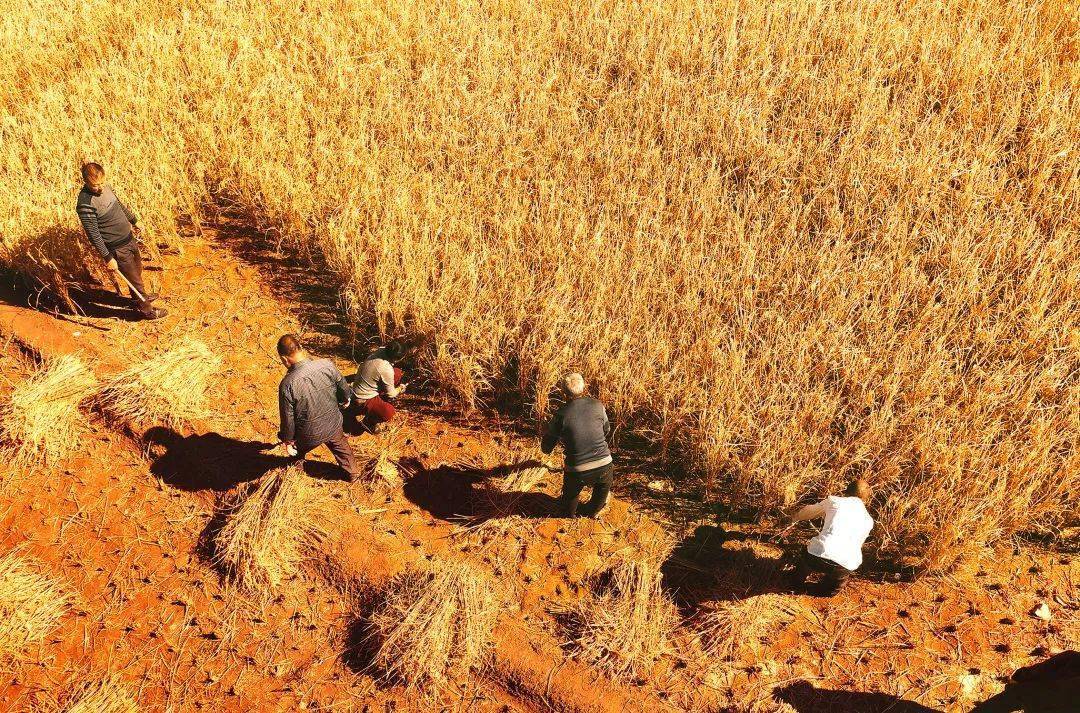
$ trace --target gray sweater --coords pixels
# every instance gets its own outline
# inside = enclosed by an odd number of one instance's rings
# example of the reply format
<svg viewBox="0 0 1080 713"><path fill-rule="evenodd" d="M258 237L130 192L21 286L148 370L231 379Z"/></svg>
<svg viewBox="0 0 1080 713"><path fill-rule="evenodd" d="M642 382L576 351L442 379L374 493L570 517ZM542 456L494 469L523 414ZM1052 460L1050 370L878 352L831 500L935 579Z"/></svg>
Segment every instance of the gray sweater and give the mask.
<svg viewBox="0 0 1080 713"><path fill-rule="evenodd" d="M340 409L349 405L350 391L344 378L329 359L309 359L294 364L279 384L280 436L281 441L295 441L297 449L302 453L321 445L341 430L343 421Z"/></svg>
<svg viewBox="0 0 1080 713"><path fill-rule="evenodd" d="M611 429L604 405L598 400L585 395L571 400L559 409L549 424L541 444L542 451L546 454L551 453L556 445L561 442L563 446L566 471L571 472L584 472L613 462L607 442Z"/></svg>
<svg viewBox="0 0 1080 713"><path fill-rule="evenodd" d="M116 196L109 185L103 188L101 195L94 195L84 186L78 196L76 209L84 230L89 240L104 260L110 260L112 249L127 242L131 235L131 227L137 223L137 218Z"/></svg>

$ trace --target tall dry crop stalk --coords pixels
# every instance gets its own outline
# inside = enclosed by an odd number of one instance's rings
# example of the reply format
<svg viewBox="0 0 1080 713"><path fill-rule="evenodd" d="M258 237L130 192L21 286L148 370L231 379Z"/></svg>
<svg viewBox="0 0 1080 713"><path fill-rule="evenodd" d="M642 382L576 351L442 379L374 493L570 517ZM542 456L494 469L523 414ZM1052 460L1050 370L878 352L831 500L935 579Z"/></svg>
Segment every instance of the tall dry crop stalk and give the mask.
<svg viewBox="0 0 1080 713"><path fill-rule="evenodd" d="M1031 526L1052 532L1080 502L1080 285L1075 246L1080 243L1080 72L1077 11L1072 0L969 2L842 0L768 3L613 0L604 3L356 0L313 8L285 2L118 0L99 10L72 1L0 0L0 36L21 49L0 59L0 178L15 189L0 196L0 262L61 280L75 279L40 250L58 230L78 239L73 206L80 157L100 158L113 182L160 236L175 243L174 221L222 193L278 237L323 247L357 323L427 338L417 357L439 386L463 405L507 391L544 416L551 388L569 367L581 370L621 419L652 434L667 457L717 496L764 509L779 506L865 471L880 492L881 536L931 565ZM957 514L974 525L960 542L944 526Z"/></svg>
<svg viewBox="0 0 1080 713"><path fill-rule="evenodd" d="M17 469L41 465L54 465L76 446L85 418L79 409L80 404L92 394L97 385L97 379L78 356L64 355L43 364L26 380L16 385L7 401L0 406L0 456Z"/></svg>
<svg viewBox="0 0 1080 713"><path fill-rule="evenodd" d="M465 563L436 561L424 568L412 568L395 577L385 590L384 599L370 618L372 637L379 647L374 663L390 677L403 681L408 686L437 690L449 680L465 676L484 665L490 653L493 631L503 603L499 587L491 580Z"/></svg>
<svg viewBox="0 0 1080 713"><path fill-rule="evenodd" d="M221 366L221 361L201 341L185 338L155 356L133 366L108 380L100 391L97 404L111 417L122 423L138 428L161 426L179 431L210 415L206 402L206 395Z"/></svg>
<svg viewBox="0 0 1080 713"><path fill-rule="evenodd" d="M215 562L224 569L228 577L249 592L267 594L275 592L285 580L297 574L305 557L314 552L327 535L327 519L333 512L304 471L300 463L272 470L263 476L228 514L224 525L215 539Z"/></svg>
<svg viewBox="0 0 1080 713"><path fill-rule="evenodd" d="M17 550L0 557L0 657L17 657L23 655L28 646L42 639L54 629L70 605L70 598L54 580L41 574Z"/></svg>

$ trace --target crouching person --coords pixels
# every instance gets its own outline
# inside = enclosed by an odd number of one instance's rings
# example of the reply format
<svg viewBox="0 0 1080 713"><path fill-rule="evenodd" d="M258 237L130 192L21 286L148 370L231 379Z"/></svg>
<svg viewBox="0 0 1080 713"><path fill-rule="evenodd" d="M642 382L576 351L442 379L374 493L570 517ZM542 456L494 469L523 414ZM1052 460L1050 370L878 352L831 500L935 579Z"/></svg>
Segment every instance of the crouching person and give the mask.
<svg viewBox="0 0 1080 713"><path fill-rule="evenodd" d="M563 446L565 467L561 506L565 517L576 517L579 513L579 497L585 487L591 487L590 499L580 511L581 516L596 517L606 505L613 480L613 461L607 441L611 433L611 428L604 405L598 400L585 395L585 383L581 374L571 373L564 378L562 386L569 401L559 409L549 424L540 444L542 452L549 455L560 442Z"/></svg>
<svg viewBox="0 0 1080 713"><path fill-rule="evenodd" d="M835 594L862 562L862 547L875 523L865 507L871 496L870 488L865 480L855 479L848 487L844 496L830 496L819 502L802 507L792 517L792 522L823 518L823 524L819 534L810 540L792 576L792 585L798 588L805 587L808 576L815 571L824 575L818 588L823 595Z"/></svg>
<svg viewBox="0 0 1080 713"><path fill-rule="evenodd" d="M355 481L360 472L353 452L343 431L343 419L341 410L350 406L350 393L347 382L329 359L312 359L294 335L287 334L278 339L277 350L281 361L288 371L279 384L280 437L288 454L303 459L307 453L324 444L328 447L338 464L346 473L350 482Z"/></svg>
<svg viewBox="0 0 1080 713"><path fill-rule="evenodd" d="M391 421L397 411L390 401L406 391L407 384L403 382L403 371L393 365L404 355L404 349L400 343L393 341L370 354L360 366L354 379L353 388L354 405L350 412L353 419L360 419L365 430L374 433L382 424Z"/></svg>

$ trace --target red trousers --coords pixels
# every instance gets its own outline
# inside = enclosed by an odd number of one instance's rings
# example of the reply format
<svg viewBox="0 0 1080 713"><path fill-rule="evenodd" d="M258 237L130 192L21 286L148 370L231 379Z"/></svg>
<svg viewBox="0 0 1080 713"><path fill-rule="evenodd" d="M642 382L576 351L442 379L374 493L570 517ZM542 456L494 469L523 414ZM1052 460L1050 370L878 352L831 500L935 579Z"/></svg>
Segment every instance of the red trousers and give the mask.
<svg viewBox="0 0 1080 713"><path fill-rule="evenodd" d="M380 395L357 404L357 415L361 417L367 425L372 426L376 424L391 421L396 411L394 406ZM394 387L400 386L403 375L402 369L394 367Z"/></svg>

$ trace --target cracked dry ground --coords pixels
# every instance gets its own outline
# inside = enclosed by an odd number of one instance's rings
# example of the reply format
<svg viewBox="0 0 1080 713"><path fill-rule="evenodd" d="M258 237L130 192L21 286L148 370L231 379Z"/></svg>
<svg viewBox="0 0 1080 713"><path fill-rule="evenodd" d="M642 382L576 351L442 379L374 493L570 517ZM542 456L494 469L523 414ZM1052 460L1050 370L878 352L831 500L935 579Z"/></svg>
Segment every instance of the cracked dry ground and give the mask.
<svg viewBox="0 0 1080 713"><path fill-rule="evenodd" d="M868 574L831 600L783 594L776 585L779 554L798 543L777 543L755 528L726 523L723 536L696 537L619 498L598 522L537 517L558 493L557 474L541 484L519 517L478 528L470 517L475 484L453 464L479 461L496 467L508 452L519 453L536 444L493 414L463 415L425 396L407 395L393 440L410 472L402 489L374 491L334 479L328 466L310 465L311 482L340 504L342 515L328 553L345 585L335 586L314 569L291 581L267 603L255 602L224 583L204 553L220 505L240 483L257 478L276 462L259 451L276 439L276 386L282 372L272 348L281 332L301 331L316 354L333 358L350 374L349 334L337 314L334 290L318 287L317 269L274 253L240 226L190 237L183 254L163 256L148 277L161 288L172 315L159 323L133 323L104 291L82 296L88 316L62 317L31 309L10 293L0 307L2 392L26 373L32 357L79 353L103 377L175 339L194 334L217 352L226 364L211 394L215 417L167 440L119 431L94 416L74 456L33 472L4 472L0 552L20 545L75 593L75 604L57 629L19 661L0 665L0 710L45 710L79 681L115 675L147 711L230 710L774 710L963 710L1000 689L1011 671L1078 644L1077 584L1080 561L1060 552L1009 551L990 557L979 571L904 583ZM463 559L505 584L513 599L495 637L497 654L489 670L456 684L438 703L381 679L355 651L355 616L343 591L351 577L378 584L410 563L433 557ZM613 682L575 658L550 609L584 595L582 577L612 555L650 540L661 527L683 540L665 568L665 585L688 619L715 607L741 608L751 624L735 634L723 656L698 656L687 631L675 634L676 649L641 680ZM358 452L373 454L387 438L353 437ZM1049 623L1029 615L1043 601L1055 614Z"/></svg>

